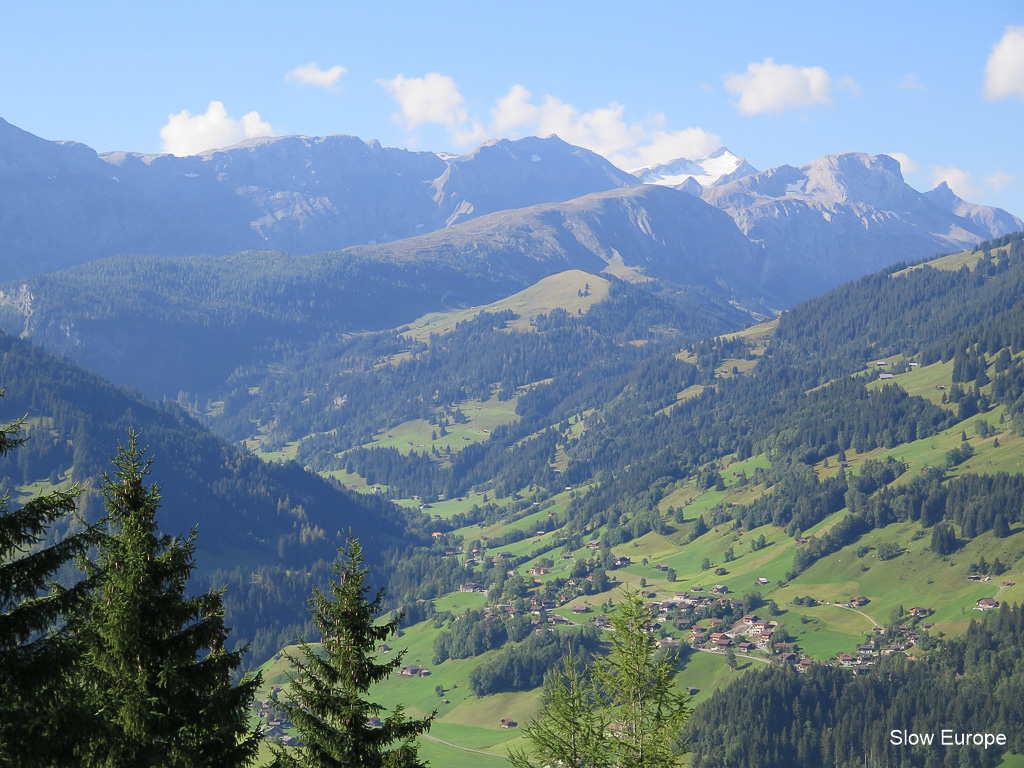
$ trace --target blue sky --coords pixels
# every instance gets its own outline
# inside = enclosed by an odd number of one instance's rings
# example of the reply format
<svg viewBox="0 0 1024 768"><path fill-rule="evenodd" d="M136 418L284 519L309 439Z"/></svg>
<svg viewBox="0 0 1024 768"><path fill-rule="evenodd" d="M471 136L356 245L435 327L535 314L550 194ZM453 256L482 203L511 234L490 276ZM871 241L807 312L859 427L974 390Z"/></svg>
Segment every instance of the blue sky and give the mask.
<svg viewBox="0 0 1024 768"><path fill-rule="evenodd" d="M207 2L82 4L62 2L0 5L0 117L46 139L76 139L98 150L187 153L261 134L351 134L392 146L459 153L489 138L555 133L627 167L702 154L723 143L759 168L803 164L827 153L850 151L897 154L909 183L923 191L943 179L970 201L1001 206L1024 218L1024 4L1017 2L858 3L716 3L596 2L434 3Z"/></svg>

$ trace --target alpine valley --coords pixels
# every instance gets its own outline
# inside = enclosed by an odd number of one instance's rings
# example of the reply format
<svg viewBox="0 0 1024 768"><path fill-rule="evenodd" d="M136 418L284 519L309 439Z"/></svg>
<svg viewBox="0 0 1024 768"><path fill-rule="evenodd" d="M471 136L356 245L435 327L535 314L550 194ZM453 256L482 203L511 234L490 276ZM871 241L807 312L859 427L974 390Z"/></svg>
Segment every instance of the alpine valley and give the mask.
<svg viewBox="0 0 1024 768"><path fill-rule="evenodd" d="M420 753L438 766L477 766L522 743L517 727L540 711L539 687L569 649L585 657L600 651L623 586L638 588L657 609L657 643L680 654L679 680L696 705L688 726L692 767L1024 766L1024 618L1024 520L1024 222L1005 211L966 203L944 185L922 193L908 186L891 157L847 152L761 172L728 150L627 172L556 137L492 141L460 156L392 149L349 136L263 138L189 157L95 152L82 144L45 141L0 120L0 383L5 423L27 413L28 443L0 466L1 484L20 500L77 481L94 484L130 427L150 446L162 494L160 529L177 536L198 527L196 590L223 587L231 642L263 671L264 716L287 678L286 649L305 632L309 591L326 583L336 546L349 531L357 536L393 611L404 612L402 635L380 654L407 648L404 672L373 688L376 699L418 718L439 711ZM941 733L1005 733L1006 745L953 744L937 751L892 742L891 732ZM87 488L78 504L86 519L100 516L100 494Z"/></svg>

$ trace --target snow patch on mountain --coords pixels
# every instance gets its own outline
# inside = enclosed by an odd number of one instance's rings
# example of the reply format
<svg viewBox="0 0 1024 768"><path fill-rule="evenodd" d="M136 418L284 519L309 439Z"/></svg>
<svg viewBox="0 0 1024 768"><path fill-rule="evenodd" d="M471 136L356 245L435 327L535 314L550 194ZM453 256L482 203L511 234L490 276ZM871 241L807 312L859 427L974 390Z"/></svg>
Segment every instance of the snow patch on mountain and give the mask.
<svg viewBox="0 0 1024 768"><path fill-rule="evenodd" d="M695 160L680 158L666 163L651 165L628 171L639 179L642 183L653 184L681 189L691 179L703 188L758 172L755 168L725 147L720 147L710 153ZM687 191L692 191L692 185L688 185Z"/></svg>

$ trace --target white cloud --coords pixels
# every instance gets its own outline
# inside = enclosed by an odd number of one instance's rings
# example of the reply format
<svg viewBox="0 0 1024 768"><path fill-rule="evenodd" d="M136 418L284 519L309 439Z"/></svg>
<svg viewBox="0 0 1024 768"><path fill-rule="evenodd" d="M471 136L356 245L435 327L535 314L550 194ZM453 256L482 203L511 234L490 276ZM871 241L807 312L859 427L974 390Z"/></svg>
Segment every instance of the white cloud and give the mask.
<svg viewBox="0 0 1024 768"><path fill-rule="evenodd" d="M907 155L903 153L895 152L888 152L887 155L896 160L900 165L902 174L905 176L909 174L915 174L921 171L921 166Z"/></svg>
<svg viewBox="0 0 1024 768"><path fill-rule="evenodd" d="M944 181L956 195L963 199L969 199L984 194L984 190L977 185L971 173L955 167L931 166L931 179L933 188Z"/></svg>
<svg viewBox="0 0 1024 768"><path fill-rule="evenodd" d="M985 180L985 184L995 192L999 192L1015 180L1014 176L1004 172L998 171L989 175Z"/></svg>
<svg viewBox="0 0 1024 768"><path fill-rule="evenodd" d="M1024 97L1024 26L1018 27L1008 26L1002 38L994 46L987 62L984 92L987 99L992 101L1013 96Z"/></svg>
<svg viewBox="0 0 1024 768"><path fill-rule="evenodd" d="M614 102L604 107L581 113L577 108L553 96L547 95L541 107L536 132L542 135L556 134L566 142L587 148L606 157L626 149L634 147L644 139L644 128L637 124L628 124L623 118L624 106Z"/></svg>
<svg viewBox="0 0 1024 768"><path fill-rule="evenodd" d="M239 121L230 117L221 101L210 101L205 114L192 115L187 109L177 114L169 114L168 123L159 130L163 151L179 156L193 155L208 149L230 146L248 138L273 135L273 130L270 124L262 120L257 112L253 111L245 115Z"/></svg>
<svg viewBox="0 0 1024 768"><path fill-rule="evenodd" d="M778 65L770 58L766 58L763 63L751 62L743 74L731 73L724 78L725 88L740 99L734 104L741 114L754 115L766 112L781 114L786 108L819 104L831 104L830 77L826 70L821 67L798 67L790 64ZM859 87L851 78L843 78L841 86L855 93L859 92Z"/></svg>
<svg viewBox="0 0 1024 768"><path fill-rule="evenodd" d="M334 88L342 75L346 73L347 69L339 65L332 66L330 69L322 70L314 61L309 64L297 67L289 71L285 76L285 81L292 81L315 86L330 90Z"/></svg>
<svg viewBox="0 0 1024 768"><path fill-rule="evenodd" d="M663 131L651 131L646 138L646 142L637 145L627 151L616 153L609 159L620 168L629 169L659 164L682 157L696 159L708 154L722 145L721 137L707 132L700 128L694 127L671 132Z"/></svg>
<svg viewBox="0 0 1024 768"><path fill-rule="evenodd" d="M861 96L862 90L860 86L852 77L845 76L839 79L839 88L848 91L852 96Z"/></svg>
<svg viewBox="0 0 1024 768"><path fill-rule="evenodd" d="M421 124L432 123L447 126L453 141L463 147L492 137L517 138L527 135L557 135L566 142L589 149L605 157L618 166L628 168L668 161L683 156L692 158L704 155L721 145L719 137L694 127L675 131L665 129L665 115L657 114L642 122L627 122L624 105L613 103L585 112L553 95L546 95L539 103L523 85L513 85L507 94L497 99L487 122L467 114L463 106L464 100L452 78L432 74L422 78L398 78L380 82L392 95L403 111L399 116L410 129Z"/></svg>
<svg viewBox="0 0 1024 768"><path fill-rule="evenodd" d="M923 90L924 86L918 79L916 73L907 73L901 80L896 83L896 88L904 90Z"/></svg>
<svg viewBox="0 0 1024 768"><path fill-rule="evenodd" d="M399 106L401 111L393 116L400 124L404 122L407 129L411 130L421 124L434 123L443 125L452 131L458 130L467 120L467 114L463 106L464 100L452 78L435 73L429 73L423 78L409 78L399 75L390 80L378 81L392 96Z"/></svg>
<svg viewBox="0 0 1024 768"><path fill-rule="evenodd" d="M548 94L540 104L533 103L530 92L521 85L515 85L505 97L499 99L491 114L490 135L516 137L531 133L541 135L556 134L566 142L592 150L622 168L631 168L663 162L681 157L695 158L704 155L721 145L721 139L698 128L689 128L677 131L664 130L665 118L661 113L653 115L645 122L629 122L624 118L625 106L614 102L604 107L585 112Z"/></svg>
<svg viewBox="0 0 1024 768"><path fill-rule="evenodd" d="M933 186L944 181L958 197L967 200L982 198L993 193L998 192L1014 181L1015 177L1004 172L998 171L988 176L980 183L976 182L972 173L955 167L931 166L931 178Z"/></svg>
<svg viewBox="0 0 1024 768"><path fill-rule="evenodd" d="M496 105L491 112L491 128L499 135L503 136L512 133L523 126L536 123L541 110L531 102L531 94L526 88L520 85L514 85L507 95L498 99Z"/></svg>

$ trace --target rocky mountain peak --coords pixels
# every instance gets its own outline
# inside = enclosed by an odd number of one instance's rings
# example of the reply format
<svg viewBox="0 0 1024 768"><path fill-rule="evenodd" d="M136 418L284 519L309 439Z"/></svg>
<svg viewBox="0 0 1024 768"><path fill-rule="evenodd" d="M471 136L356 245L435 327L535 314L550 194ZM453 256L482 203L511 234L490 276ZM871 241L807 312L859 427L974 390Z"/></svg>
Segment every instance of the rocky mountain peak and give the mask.
<svg viewBox="0 0 1024 768"><path fill-rule="evenodd" d="M722 146L695 160L683 157L663 163L633 169L629 172L644 183L683 189L693 194L695 188L689 181L697 182L701 189L758 172L755 168L724 146Z"/></svg>

